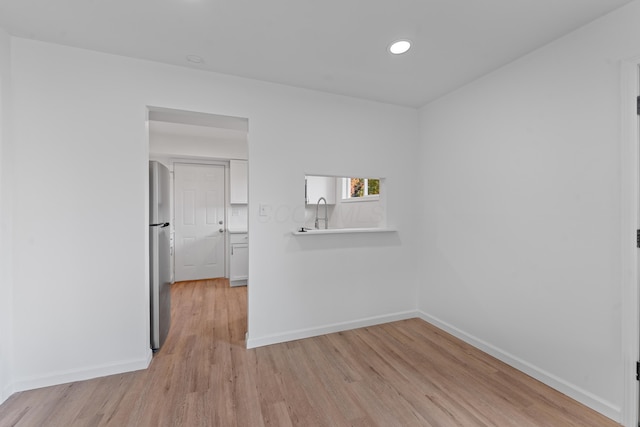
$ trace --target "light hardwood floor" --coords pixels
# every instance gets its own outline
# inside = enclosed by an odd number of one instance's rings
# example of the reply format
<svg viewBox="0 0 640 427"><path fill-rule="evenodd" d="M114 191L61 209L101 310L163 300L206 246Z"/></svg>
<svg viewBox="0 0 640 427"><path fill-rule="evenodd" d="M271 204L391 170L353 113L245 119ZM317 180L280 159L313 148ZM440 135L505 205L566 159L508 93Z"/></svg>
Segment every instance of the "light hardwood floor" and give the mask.
<svg viewBox="0 0 640 427"><path fill-rule="evenodd" d="M423 321L414 319L249 350L243 348L246 325L246 287L230 288L225 279L177 283L172 287L173 323L169 337L147 370L18 393L0 407L0 426L329 426L592 426L605 427L617 424Z"/></svg>

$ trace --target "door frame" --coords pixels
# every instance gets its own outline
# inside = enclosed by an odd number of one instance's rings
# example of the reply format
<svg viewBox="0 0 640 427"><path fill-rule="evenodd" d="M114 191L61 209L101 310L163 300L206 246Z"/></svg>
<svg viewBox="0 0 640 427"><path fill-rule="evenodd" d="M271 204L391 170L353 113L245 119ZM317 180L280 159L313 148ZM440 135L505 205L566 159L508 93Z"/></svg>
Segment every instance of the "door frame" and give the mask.
<svg viewBox="0 0 640 427"><path fill-rule="evenodd" d="M145 127L144 138L144 162L140 164L144 179L143 189L145 196L145 219L142 226L145 231L144 237L145 257L145 280L144 284L146 316L146 337L150 336L149 293L149 262L149 201L148 160L168 160L170 167L170 171L172 175L171 184L173 199L173 162L209 164L225 164L225 170L225 221L228 225L230 209L230 193L229 158L220 158L207 156L167 155L160 154L152 156L150 150L150 132L149 127L150 113L164 113L170 116L175 113L185 121L178 120L177 123L202 125L241 130L246 131L247 139L246 144L247 152L245 160L249 161L251 156L251 148L249 130L249 124L252 120L249 115L225 115L216 113L156 106L146 104L144 108ZM245 346L246 347L250 335L251 299L251 292L247 291L247 312ZM229 278L229 233L225 233L225 254L226 258L225 277ZM247 190L250 194L251 181L250 176L251 172L247 170ZM247 205L248 212L251 212L251 198L249 194ZM147 365L152 361L152 353L149 348ZM248 230L250 227L250 215L248 215L247 222ZM238 120L242 121L244 125L238 125ZM249 243L252 236L248 236ZM171 260L176 260L174 255Z"/></svg>
<svg viewBox="0 0 640 427"><path fill-rule="evenodd" d="M230 193L229 160L218 160L211 158L199 158L197 159L191 158L172 157L169 159L171 176L172 212L172 224L174 224L172 230L173 247L174 251L172 259L173 264L174 280L175 278L175 189L175 164L183 164L224 166L224 223L225 227L224 238L224 277L229 278L230 269L228 252L230 247L229 241L228 224L228 219L230 204Z"/></svg>
<svg viewBox="0 0 640 427"><path fill-rule="evenodd" d="M621 61L621 143L620 147L621 199L621 281L620 285L621 295L621 327L623 374L623 405L621 409L622 425L630 427L638 426L640 397L638 383L636 379L636 364L640 356L640 302L638 260L640 252L636 247L636 232L640 227L640 133L638 127L637 98L640 94L640 55Z"/></svg>

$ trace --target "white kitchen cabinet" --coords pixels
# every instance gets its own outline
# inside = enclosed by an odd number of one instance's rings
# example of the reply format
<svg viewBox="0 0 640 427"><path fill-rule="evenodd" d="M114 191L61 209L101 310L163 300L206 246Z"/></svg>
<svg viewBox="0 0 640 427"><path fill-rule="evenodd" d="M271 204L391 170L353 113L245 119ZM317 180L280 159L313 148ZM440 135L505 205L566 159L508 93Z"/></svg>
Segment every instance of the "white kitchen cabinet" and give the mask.
<svg viewBox="0 0 640 427"><path fill-rule="evenodd" d="M230 204L247 204L248 200L248 191L247 168L247 160L230 160Z"/></svg>
<svg viewBox="0 0 640 427"><path fill-rule="evenodd" d="M231 248L230 259L230 275L229 280L231 286L240 286L248 284L248 233L235 233L230 235L230 244Z"/></svg>
<svg viewBox="0 0 640 427"><path fill-rule="evenodd" d="M316 204L321 197L325 198L328 204L336 204L336 177L318 176L306 176L305 183L305 204Z"/></svg>

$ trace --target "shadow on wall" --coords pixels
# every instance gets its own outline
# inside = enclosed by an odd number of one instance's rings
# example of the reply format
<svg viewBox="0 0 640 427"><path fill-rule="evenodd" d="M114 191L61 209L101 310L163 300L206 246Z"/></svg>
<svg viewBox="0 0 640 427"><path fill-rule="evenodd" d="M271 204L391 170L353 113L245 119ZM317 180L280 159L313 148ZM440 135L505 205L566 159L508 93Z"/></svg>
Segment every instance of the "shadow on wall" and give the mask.
<svg viewBox="0 0 640 427"><path fill-rule="evenodd" d="M286 252L294 252L318 250L321 251L327 250L363 248L397 247L402 245L401 235L397 232L390 232L388 233L365 233L343 234L336 234L316 235L309 238L299 238L292 234L288 234L288 241L286 247Z"/></svg>

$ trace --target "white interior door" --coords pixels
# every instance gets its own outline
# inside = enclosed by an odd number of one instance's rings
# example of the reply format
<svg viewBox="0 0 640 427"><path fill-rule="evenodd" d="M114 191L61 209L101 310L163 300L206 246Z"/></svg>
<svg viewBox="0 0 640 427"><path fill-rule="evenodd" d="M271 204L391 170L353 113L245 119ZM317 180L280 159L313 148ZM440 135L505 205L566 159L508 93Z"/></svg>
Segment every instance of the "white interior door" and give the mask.
<svg viewBox="0 0 640 427"><path fill-rule="evenodd" d="M193 164L175 164L174 168L175 214L175 241L176 245L175 260L175 281L194 280L221 277L225 277L225 245L224 200L224 166Z"/></svg>

